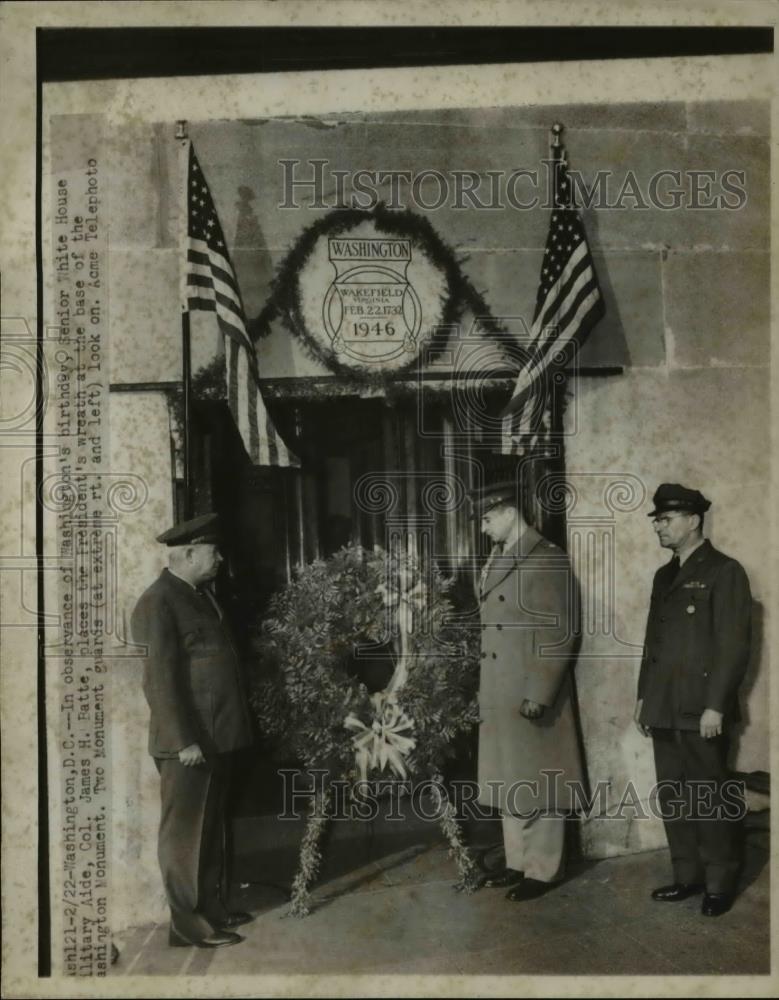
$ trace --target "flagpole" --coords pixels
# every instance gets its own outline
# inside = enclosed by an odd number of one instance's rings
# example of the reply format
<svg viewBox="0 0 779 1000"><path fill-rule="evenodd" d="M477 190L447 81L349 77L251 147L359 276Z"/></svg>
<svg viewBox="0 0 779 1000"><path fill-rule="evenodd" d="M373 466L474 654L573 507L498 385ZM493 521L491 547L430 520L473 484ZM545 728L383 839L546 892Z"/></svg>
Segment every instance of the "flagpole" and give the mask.
<svg viewBox="0 0 779 1000"><path fill-rule="evenodd" d="M179 179L180 187L179 210L179 245L180 289L182 352L183 422L183 437L184 519L191 518L193 511L191 472L191 362L190 314L187 306L185 257L186 252L188 215L187 186L188 160L187 154L189 144L186 121L181 120L176 122L176 138L179 143Z"/></svg>
<svg viewBox="0 0 779 1000"><path fill-rule="evenodd" d="M555 122L551 128L550 150L553 162L553 191L557 193L558 187L558 174L561 164L565 157L565 153L561 138L564 128L563 124L559 122Z"/></svg>
<svg viewBox="0 0 779 1000"><path fill-rule="evenodd" d="M191 417L191 356L189 311L182 310L182 368L183 390L183 419L184 423L183 436L184 507L184 518L188 520L192 515L191 462L191 437L190 433Z"/></svg>
<svg viewBox="0 0 779 1000"><path fill-rule="evenodd" d="M563 445L563 402L565 391L561 386L561 391L552 392L548 413L549 425L547 440L544 445L548 455L549 466L559 476L561 481L565 483L565 455ZM565 155L561 139L564 126L558 121L551 126L551 152L554 162L554 190L557 195L560 167ZM567 551L567 523L565 511L561 511L557 518L553 515L549 517L547 527L554 541ZM568 382L565 373L561 368L560 373L563 379L563 386Z"/></svg>

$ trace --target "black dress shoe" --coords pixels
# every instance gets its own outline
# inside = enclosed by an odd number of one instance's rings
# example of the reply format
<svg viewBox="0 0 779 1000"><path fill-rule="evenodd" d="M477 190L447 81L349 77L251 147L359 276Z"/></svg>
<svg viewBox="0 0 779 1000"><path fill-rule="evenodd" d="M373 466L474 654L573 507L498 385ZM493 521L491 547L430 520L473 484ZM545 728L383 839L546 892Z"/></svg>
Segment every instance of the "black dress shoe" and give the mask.
<svg viewBox="0 0 779 1000"><path fill-rule="evenodd" d="M245 940L242 936L227 930L217 930L205 938L194 941L190 941L171 928L169 934L169 945L175 947L184 947L215 948L237 944Z"/></svg>
<svg viewBox="0 0 779 1000"><path fill-rule="evenodd" d="M527 901L538 898L542 896L554 888L559 883L549 882L543 882L532 879L523 879L521 883L512 888L506 895L506 899L512 902L518 902Z"/></svg>
<svg viewBox="0 0 779 1000"><path fill-rule="evenodd" d="M697 883L683 883L677 882L672 884L660 887L654 890L651 895L654 900L660 901L675 902L684 900L692 896L704 892L704 885Z"/></svg>
<svg viewBox="0 0 779 1000"><path fill-rule="evenodd" d="M226 917L219 921L219 927L223 929L229 929L243 925L252 922L255 918L251 913L240 911L235 911L227 913Z"/></svg>
<svg viewBox="0 0 779 1000"><path fill-rule="evenodd" d="M727 893L707 893L704 896L702 903L701 911L703 915L714 917L719 916L729 911L733 903L733 897Z"/></svg>
<svg viewBox="0 0 779 1000"><path fill-rule="evenodd" d="M486 879L483 883L484 888L508 888L519 884L523 879L522 873L512 869L507 869L497 874Z"/></svg>

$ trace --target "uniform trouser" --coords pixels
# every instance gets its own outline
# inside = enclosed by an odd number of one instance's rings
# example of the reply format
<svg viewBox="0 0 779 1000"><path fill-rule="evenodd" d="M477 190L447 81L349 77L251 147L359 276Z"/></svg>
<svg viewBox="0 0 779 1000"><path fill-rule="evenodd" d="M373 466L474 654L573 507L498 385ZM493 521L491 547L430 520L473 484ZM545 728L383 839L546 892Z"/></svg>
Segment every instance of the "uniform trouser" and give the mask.
<svg viewBox="0 0 779 1000"><path fill-rule="evenodd" d="M564 875L565 817L538 813L530 817L523 817L503 814L502 821L506 867L525 873L525 877L544 882L559 881Z"/></svg>
<svg viewBox="0 0 779 1000"><path fill-rule="evenodd" d="M185 766L177 759L154 759L161 778L161 810L158 840L158 856L163 882L171 913L171 928L186 939L194 942L209 936L221 923L226 914L221 892L227 886L225 813L230 774L231 754L218 754L205 764L189 767Z"/></svg>
<svg viewBox="0 0 779 1000"><path fill-rule="evenodd" d="M739 868L740 817L743 813L743 803L735 788L729 788L723 799L723 784L728 778L727 761L728 745L725 735L706 740L694 731L652 729L658 788L658 796L670 850L675 881L686 883L705 883L707 891L713 893L733 892Z"/></svg>

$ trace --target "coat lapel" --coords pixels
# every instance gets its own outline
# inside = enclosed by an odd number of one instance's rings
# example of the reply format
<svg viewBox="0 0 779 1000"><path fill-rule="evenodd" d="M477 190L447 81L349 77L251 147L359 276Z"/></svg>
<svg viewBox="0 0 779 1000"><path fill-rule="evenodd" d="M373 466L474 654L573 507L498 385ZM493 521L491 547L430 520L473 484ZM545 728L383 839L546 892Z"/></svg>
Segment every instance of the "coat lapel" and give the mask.
<svg viewBox="0 0 779 1000"><path fill-rule="evenodd" d="M520 561L528 556L542 539L540 535L533 527L528 527L514 544L500 555L495 556L483 584L481 591L482 600L496 587L503 582L510 573L517 568Z"/></svg>

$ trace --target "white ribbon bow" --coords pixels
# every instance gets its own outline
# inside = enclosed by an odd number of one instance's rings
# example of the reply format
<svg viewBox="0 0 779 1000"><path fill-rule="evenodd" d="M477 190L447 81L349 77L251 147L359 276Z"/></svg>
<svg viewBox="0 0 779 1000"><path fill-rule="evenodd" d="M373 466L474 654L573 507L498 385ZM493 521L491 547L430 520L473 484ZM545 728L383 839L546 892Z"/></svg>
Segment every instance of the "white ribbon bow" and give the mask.
<svg viewBox="0 0 779 1000"><path fill-rule="evenodd" d="M402 733L413 728L414 723L401 709L392 693L379 692L372 695L370 699L374 707L374 718L370 728L351 713L344 719L344 725L355 732L353 739L356 762L362 781L367 780L368 769L378 767L383 770L388 766L398 777L405 778L407 774L404 759L415 745L415 740Z"/></svg>

